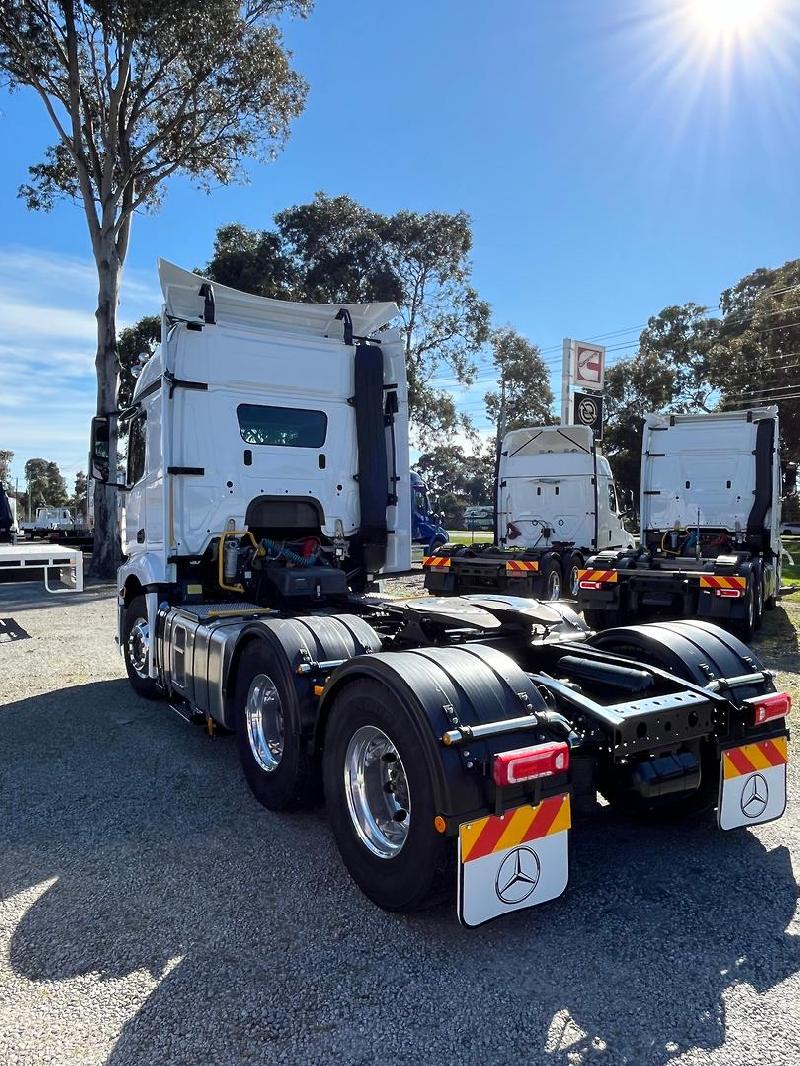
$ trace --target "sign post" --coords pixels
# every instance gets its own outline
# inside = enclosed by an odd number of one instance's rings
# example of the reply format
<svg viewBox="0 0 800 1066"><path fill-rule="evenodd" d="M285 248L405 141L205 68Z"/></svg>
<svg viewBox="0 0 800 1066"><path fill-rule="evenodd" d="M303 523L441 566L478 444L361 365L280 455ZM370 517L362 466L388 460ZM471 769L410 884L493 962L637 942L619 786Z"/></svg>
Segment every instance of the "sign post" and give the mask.
<svg viewBox="0 0 800 1066"><path fill-rule="evenodd" d="M584 404L580 409L584 413L579 417L579 405L576 401L578 397L597 402L600 420L599 432L595 434L597 439L602 439L602 397L604 382L606 348L601 345L565 338L562 347L561 418L562 424L594 424L594 419L587 420L590 405Z"/></svg>

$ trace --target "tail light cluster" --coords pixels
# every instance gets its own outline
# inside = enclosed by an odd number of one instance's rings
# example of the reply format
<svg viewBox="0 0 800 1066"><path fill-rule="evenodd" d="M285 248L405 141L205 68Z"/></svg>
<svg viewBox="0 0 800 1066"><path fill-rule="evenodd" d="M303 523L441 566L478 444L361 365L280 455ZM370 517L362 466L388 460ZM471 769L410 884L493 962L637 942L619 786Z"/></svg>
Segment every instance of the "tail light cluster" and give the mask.
<svg viewBox="0 0 800 1066"><path fill-rule="evenodd" d="M496 785L503 787L567 772L569 765L569 745L564 742L549 742L533 746L500 753L494 756L493 765L493 778Z"/></svg>
<svg viewBox="0 0 800 1066"><path fill-rule="evenodd" d="M786 717L791 712L792 703L791 696L785 692L780 692L754 697L744 701L754 709L754 725L758 726L772 720Z"/></svg>

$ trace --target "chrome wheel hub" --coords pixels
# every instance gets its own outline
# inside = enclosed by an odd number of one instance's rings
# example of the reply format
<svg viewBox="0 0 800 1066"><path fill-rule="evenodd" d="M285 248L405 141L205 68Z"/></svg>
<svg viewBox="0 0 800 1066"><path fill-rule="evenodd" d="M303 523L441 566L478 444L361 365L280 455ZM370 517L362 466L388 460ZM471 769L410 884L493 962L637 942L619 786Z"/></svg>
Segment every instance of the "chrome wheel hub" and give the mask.
<svg viewBox="0 0 800 1066"><path fill-rule="evenodd" d="M558 571L554 571L549 574L547 585L547 600L558 600L561 596L561 578Z"/></svg>
<svg viewBox="0 0 800 1066"><path fill-rule="evenodd" d="M149 626L146 618L137 618L134 622L128 636L127 646L129 662L136 673L139 677L145 679L149 677L148 664Z"/></svg>
<svg viewBox="0 0 800 1066"><path fill-rule="evenodd" d="M284 719L282 705L279 693L271 678L264 674L257 674L251 682L246 700L245 709L248 742L253 755L260 768L268 773L275 772L282 758L284 745Z"/></svg>
<svg viewBox="0 0 800 1066"><path fill-rule="evenodd" d="M411 809L409 788L405 770L393 742L382 730L374 726L363 726L353 734L346 749L344 765L344 781L346 798L352 823L360 839L373 854L386 859L394 857L404 845L409 834Z"/></svg>
<svg viewBox="0 0 800 1066"><path fill-rule="evenodd" d="M570 575L570 589L572 598L577 599L579 594L579 567L576 565L571 568Z"/></svg>

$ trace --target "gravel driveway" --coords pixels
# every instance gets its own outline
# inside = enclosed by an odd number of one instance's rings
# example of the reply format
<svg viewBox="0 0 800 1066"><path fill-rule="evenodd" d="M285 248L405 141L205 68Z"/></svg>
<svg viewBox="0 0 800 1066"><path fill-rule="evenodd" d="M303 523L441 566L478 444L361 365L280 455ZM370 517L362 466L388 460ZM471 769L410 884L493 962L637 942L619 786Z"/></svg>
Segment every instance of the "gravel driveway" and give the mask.
<svg viewBox="0 0 800 1066"><path fill-rule="evenodd" d="M720 833L708 825L651 829L622 819L606 809L572 833L571 886L559 901L471 932L461 929L450 906L413 917L384 915L358 893L341 866L322 810L285 817L260 809L243 782L231 738L210 739L159 704L139 700L127 686L113 640L114 606L110 588L57 600L0 586L0 619L12 617L21 629L0 637L0 1063L356 1063L381 1062L603 1064L780 1064L800 1061L800 947L795 866L800 860L797 762L791 765L790 809L783 820L750 832ZM771 612L758 646L800 701L799 605Z"/></svg>

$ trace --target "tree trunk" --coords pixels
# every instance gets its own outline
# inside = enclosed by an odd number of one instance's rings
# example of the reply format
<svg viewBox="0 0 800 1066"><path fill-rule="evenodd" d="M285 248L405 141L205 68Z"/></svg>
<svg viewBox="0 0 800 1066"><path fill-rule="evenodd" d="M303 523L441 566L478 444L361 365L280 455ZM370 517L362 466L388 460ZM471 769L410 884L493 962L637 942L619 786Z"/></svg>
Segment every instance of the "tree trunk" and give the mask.
<svg viewBox="0 0 800 1066"><path fill-rule="evenodd" d="M99 284L97 312L97 350L95 363L97 380L97 415L107 415L116 411L116 398L118 374L116 319L121 277L121 266L113 238L109 238L108 247L100 250L96 257ZM114 577L121 560L120 536L117 512L118 489L96 482L94 488L94 534L93 551L90 573L94 577L108 579ZM117 483L118 450L117 421L112 417L110 427L109 450L110 482Z"/></svg>

